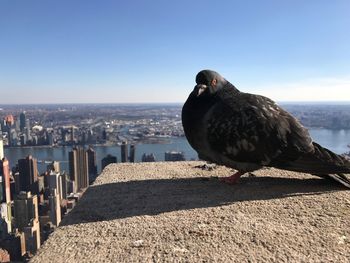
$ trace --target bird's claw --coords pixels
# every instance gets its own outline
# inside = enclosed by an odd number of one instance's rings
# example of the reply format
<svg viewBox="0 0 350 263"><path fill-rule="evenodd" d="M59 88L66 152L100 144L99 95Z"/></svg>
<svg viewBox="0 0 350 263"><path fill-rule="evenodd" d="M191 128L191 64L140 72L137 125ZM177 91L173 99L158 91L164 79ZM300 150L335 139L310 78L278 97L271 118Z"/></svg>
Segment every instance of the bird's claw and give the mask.
<svg viewBox="0 0 350 263"><path fill-rule="evenodd" d="M238 172L236 172L236 173L228 177L223 177L218 180L222 181L230 185L233 185L238 183L240 176L244 173Z"/></svg>

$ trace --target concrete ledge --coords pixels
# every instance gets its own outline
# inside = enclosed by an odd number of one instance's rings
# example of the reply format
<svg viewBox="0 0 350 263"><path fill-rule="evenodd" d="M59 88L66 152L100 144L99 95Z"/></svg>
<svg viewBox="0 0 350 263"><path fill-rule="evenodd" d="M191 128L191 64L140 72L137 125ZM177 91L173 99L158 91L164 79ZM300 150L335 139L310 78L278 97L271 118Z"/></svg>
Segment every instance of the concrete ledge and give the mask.
<svg viewBox="0 0 350 263"><path fill-rule="evenodd" d="M350 250L350 191L331 181L309 175L272 169L259 170L254 176L242 178L238 185L230 186L221 183L217 177L231 175L231 170L224 167L218 167L211 171L195 167L203 162L159 162L155 163L117 164L109 165L86 192L74 210L63 220L61 225L50 237L31 262L162 262L166 261L185 262L248 262L276 262L326 261L345 262L349 260Z"/></svg>

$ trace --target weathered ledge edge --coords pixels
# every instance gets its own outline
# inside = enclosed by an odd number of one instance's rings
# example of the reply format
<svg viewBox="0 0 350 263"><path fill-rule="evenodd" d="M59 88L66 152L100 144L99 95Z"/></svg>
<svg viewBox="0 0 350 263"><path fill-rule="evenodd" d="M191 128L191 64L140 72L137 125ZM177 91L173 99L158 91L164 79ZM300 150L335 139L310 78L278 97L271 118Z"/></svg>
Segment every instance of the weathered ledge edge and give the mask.
<svg viewBox="0 0 350 263"><path fill-rule="evenodd" d="M255 172L254 176L241 178L239 185L229 186L222 183L216 178L229 175L232 170L220 166L210 171L195 167L204 162L159 162L155 163L117 164L109 165L86 192L76 207L62 222L60 227L53 233L30 262L159 262L168 261L187 262L210 261L224 262L233 261L258 261L262 262L281 261L330 261L347 262L350 254L350 191L334 182L306 174L296 173L273 169L266 169Z"/></svg>

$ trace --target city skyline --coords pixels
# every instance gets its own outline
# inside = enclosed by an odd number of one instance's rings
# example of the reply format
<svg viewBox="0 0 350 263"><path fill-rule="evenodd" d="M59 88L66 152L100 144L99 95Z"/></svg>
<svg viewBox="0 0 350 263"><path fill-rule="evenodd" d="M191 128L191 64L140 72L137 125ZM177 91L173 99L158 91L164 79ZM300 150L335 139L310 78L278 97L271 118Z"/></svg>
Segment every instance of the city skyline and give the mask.
<svg viewBox="0 0 350 263"><path fill-rule="evenodd" d="M220 73L241 91L263 95L278 101L350 101L350 96L350 38L348 32L350 5L349 1L297 1L289 2L271 1L223 1L219 3L212 1L176 2L154 1L150 3L141 1L129 2L103 1L73 1L48 2L39 0L30 2L14 1L1 1L0 6L0 27L2 38L0 42L0 104L103 103L183 103L194 86L196 73L203 69L213 69Z"/></svg>

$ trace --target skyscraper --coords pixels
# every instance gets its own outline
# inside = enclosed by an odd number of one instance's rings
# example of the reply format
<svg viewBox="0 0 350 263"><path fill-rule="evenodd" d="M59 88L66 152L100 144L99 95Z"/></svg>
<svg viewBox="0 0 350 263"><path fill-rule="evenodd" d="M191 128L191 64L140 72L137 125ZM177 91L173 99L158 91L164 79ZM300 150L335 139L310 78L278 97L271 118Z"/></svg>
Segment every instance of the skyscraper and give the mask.
<svg viewBox="0 0 350 263"><path fill-rule="evenodd" d="M26 119L25 112L22 112L20 115L20 131L23 132L26 126Z"/></svg>
<svg viewBox="0 0 350 263"><path fill-rule="evenodd" d="M21 146L25 146L27 144L26 135L25 134L21 134L20 137L20 144Z"/></svg>
<svg viewBox="0 0 350 263"><path fill-rule="evenodd" d="M73 145L75 141L74 136L75 138L74 131L74 126L72 126L71 129L71 140L70 140L72 145Z"/></svg>
<svg viewBox="0 0 350 263"><path fill-rule="evenodd" d="M31 253L35 253L38 248L40 248L40 229L38 211L38 202L37 195L32 195L31 192L26 192L22 191L17 197L14 201L15 222L18 229L23 232L25 236L25 240L26 250Z"/></svg>
<svg viewBox="0 0 350 263"><path fill-rule="evenodd" d="M54 142L53 131L51 130L47 132L47 144L50 145L54 145Z"/></svg>
<svg viewBox="0 0 350 263"><path fill-rule="evenodd" d="M89 177L90 181L92 181L96 178L97 174L96 154L96 153L90 146L89 148L86 152L88 157L88 169Z"/></svg>
<svg viewBox="0 0 350 263"><path fill-rule="evenodd" d="M68 176L65 171L64 172L60 174L60 180L62 188L61 191L61 199L67 199L67 194L69 189L68 185L69 183L67 177Z"/></svg>
<svg viewBox="0 0 350 263"><path fill-rule="evenodd" d="M58 226L61 221L61 212L60 201L60 197L56 189L52 189L49 198L49 202L50 212L49 214L51 222L56 226Z"/></svg>
<svg viewBox="0 0 350 263"><path fill-rule="evenodd" d="M16 135L18 135L15 129L10 129L9 133L8 134L8 144L11 146L17 146L18 140L18 136Z"/></svg>
<svg viewBox="0 0 350 263"><path fill-rule="evenodd" d="M8 203L1 203L0 206L0 217L5 223L5 228L6 226L5 232L6 234L12 232L12 217L11 202L6 202ZM0 233L0 235L1 236L1 234L5 234L4 233ZM0 236L0 240L1 238Z"/></svg>
<svg viewBox="0 0 350 263"><path fill-rule="evenodd" d="M38 194L38 177L37 160L30 155L23 159L18 160L19 176L20 191L30 191L34 194Z"/></svg>
<svg viewBox="0 0 350 263"><path fill-rule="evenodd" d="M37 196L33 195L29 192L21 191L17 196L17 197L14 201L14 207L16 227L21 231L23 231L23 228L30 225L32 219L38 219L38 207Z"/></svg>
<svg viewBox="0 0 350 263"><path fill-rule="evenodd" d="M10 255L10 262L22 262L24 258L22 258L25 254L26 253L25 244L25 240L24 233L22 232L16 231L5 239L1 241L1 247L2 247L8 251Z"/></svg>
<svg viewBox="0 0 350 263"><path fill-rule="evenodd" d="M88 167L88 160L87 155L83 147L74 147L72 151L70 152L69 153L69 171L70 179L75 182L74 183L73 192L79 192L82 188L87 188L89 184Z"/></svg>
<svg viewBox="0 0 350 263"><path fill-rule="evenodd" d="M105 141L107 140L107 134L106 129L103 129L102 134L102 140Z"/></svg>
<svg viewBox="0 0 350 263"><path fill-rule="evenodd" d="M121 147L121 162L123 162L123 163L128 161L128 146L126 141L123 141Z"/></svg>
<svg viewBox="0 0 350 263"><path fill-rule="evenodd" d="M15 121L15 120L13 116L13 115L10 114L10 115L5 116L5 122L7 127L10 128L14 125Z"/></svg>
<svg viewBox="0 0 350 263"><path fill-rule="evenodd" d="M27 119L26 118L25 123L26 139L28 141L30 141L32 139L31 136L31 132L30 121L31 120Z"/></svg>
<svg viewBox="0 0 350 263"><path fill-rule="evenodd" d="M133 144L131 144L130 147L130 152L129 161L133 163L134 161L135 163L135 156L136 146Z"/></svg>
<svg viewBox="0 0 350 263"><path fill-rule="evenodd" d="M2 198L2 202L11 202L10 182L10 172L9 163L7 159L6 158L2 158L4 159L0 160L0 175L2 182L2 196L0 197L0 201Z"/></svg>
<svg viewBox="0 0 350 263"><path fill-rule="evenodd" d="M59 173L57 173L53 171L51 171L49 175L49 191L50 195L55 189L60 198L59 200L63 199L62 198L62 179Z"/></svg>
<svg viewBox="0 0 350 263"><path fill-rule="evenodd" d="M117 163L117 157L115 156L113 156L109 154L101 160L101 168L102 166L101 170L103 170L108 164L113 163Z"/></svg>
<svg viewBox="0 0 350 263"><path fill-rule="evenodd" d="M20 119L18 118L15 119L15 123L14 127L17 132L20 132Z"/></svg>
<svg viewBox="0 0 350 263"><path fill-rule="evenodd" d="M4 187L3 178L4 177L0 176L0 205L3 201L4 202L5 199L4 194Z"/></svg>
<svg viewBox="0 0 350 263"><path fill-rule="evenodd" d="M2 134L0 131L0 159L1 161L4 157L4 152L3 143Z"/></svg>
<svg viewBox="0 0 350 263"><path fill-rule="evenodd" d="M63 128L61 128L61 139L62 143L65 143L66 141L66 135L67 131Z"/></svg>

